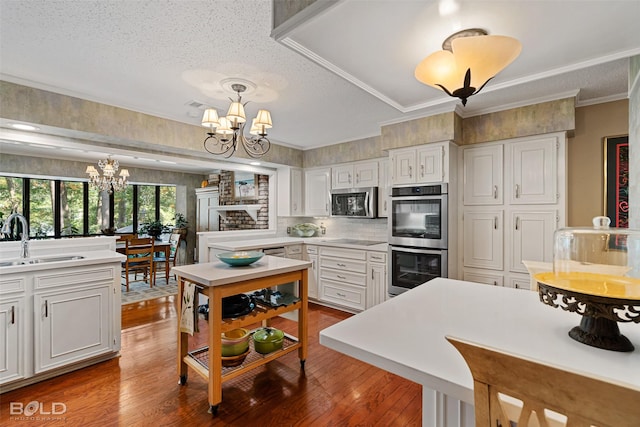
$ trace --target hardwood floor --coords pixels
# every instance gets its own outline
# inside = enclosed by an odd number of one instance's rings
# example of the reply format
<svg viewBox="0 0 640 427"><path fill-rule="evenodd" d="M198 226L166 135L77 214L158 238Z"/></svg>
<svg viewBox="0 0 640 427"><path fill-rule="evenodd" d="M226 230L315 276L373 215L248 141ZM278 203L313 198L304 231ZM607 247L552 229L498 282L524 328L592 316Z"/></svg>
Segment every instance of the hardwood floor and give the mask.
<svg viewBox="0 0 640 427"><path fill-rule="evenodd" d="M203 426L421 426L421 387L416 384L319 345L319 331L348 317L347 313L312 304L309 311L309 351L305 371L301 371L296 351L223 384L223 401L216 416L208 415L207 386L206 381L190 370L187 385L179 387L176 369L176 339L177 319L174 296L122 306L122 357L0 395L0 425L77 426ZM40 420L28 421L12 418L9 409L10 402L20 402L25 405L34 401L41 402L44 409L50 409L53 402L63 402L68 410L62 415L41 416ZM295 322L278 318L273 321L274 326L294 333ZM202 333L193 342L194 347L203 345L206 334ZM199 323L202 332L206 331L206 322L202 319Z"/></svg>

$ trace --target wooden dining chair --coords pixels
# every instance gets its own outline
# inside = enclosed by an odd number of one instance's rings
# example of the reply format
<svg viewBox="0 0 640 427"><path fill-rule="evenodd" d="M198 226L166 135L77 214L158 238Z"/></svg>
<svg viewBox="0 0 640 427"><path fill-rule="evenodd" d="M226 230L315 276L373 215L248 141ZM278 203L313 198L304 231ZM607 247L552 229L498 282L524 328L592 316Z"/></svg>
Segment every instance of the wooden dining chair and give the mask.
<svg viewBox="0 0 640 427"><path fill-rule="evenodd" d="M154 287L155 281L154 264L153 260L154 254L154 238L133 238L126 241L126 245L125 252L126 258L123 264L123 272L125 279L127 292L129 291L130 279L131 274L135 275L133 280L137 279L137 273L144 273L144 280L149 282L150 287Z"/></svg>
<svg viewBox="0 0 640 427"><path fill-rule="evenodd" d="M181 233L171 233L169 238L170 248L170 253L168 261L165 257L166 256L165 252L159 252L158 256L154 256L154 268L156 272L159 271L158 264L163 263L169 262L170 266L175 266L182 237ZM174 276L175 279L175 273Z"/></svg>
<svg viewBox="0 0 640 427"><path fill-rule="evenodd" d="M476 427L557 427L561 426L572 427L640 427L640 391L628 388L591 377L553 367L466 341L447 336L447 340L452 343L462 355L470 369L474 380L475 417Z"/></svg>

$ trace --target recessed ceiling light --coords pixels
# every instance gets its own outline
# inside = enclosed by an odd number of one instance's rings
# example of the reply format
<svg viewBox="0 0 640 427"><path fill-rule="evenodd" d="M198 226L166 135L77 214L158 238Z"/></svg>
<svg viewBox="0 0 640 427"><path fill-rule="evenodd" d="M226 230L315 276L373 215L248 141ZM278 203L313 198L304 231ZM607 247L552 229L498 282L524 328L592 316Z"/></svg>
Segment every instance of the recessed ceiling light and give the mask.
<svg viewBox="0 0 640 427"><path fill-rule="evenodd" d="M31 125L17 123L14 123L10 124L10 126L16 129L28 131L32 131L39 130L39 128Z"/></svg>
<svg viewBox="0 0 640 427"><path fill-rule="evenodd" d="M257 166L261 164L260 162L254 161L249 163L251 164L249 165L252 165Z"/></svg>
<svg viewBox="0 0 640 427"><path fill-rule="evenodd" d="M163 160L159 160L159 162L169 164L177 164L176 162L172 161Z"/></svg>

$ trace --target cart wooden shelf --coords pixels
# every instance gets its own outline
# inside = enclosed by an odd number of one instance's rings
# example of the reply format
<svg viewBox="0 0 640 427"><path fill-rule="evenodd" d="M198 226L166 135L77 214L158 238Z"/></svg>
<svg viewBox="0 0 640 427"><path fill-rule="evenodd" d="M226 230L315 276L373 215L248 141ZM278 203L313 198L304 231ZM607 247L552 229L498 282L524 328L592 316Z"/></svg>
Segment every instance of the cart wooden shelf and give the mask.
<svg viewBox="0 0 640 427"><path fill-rule="evenodd" d="M208 346L197 350L188 351L189 334L180 331L180 317L178 323L178 364L179 384L186 385L188 366L208 381L208 398L211 413L215 415L222 400L222 384L250 370L297 350L302 370L306 361L307 351L307 304L308 270L311 262L268 256L247 267L231 267L221 262L217 262L174 267L171 272L177 275L179 288L178 295L182 296L185 282L194 282L209 299ZM236 367L223 367L221 357L221 336L223 332L257 323L267 324L274 317L298 310L298 332L297 337L286 334L283 349L262 356L252 350L242 364ZM241 293L247 293L291 282L297 282L299 300L291 305L274 308L260 305L252 312L244 316L231 319L223 319L221 310L222 298ZM182 297L178 301L178 315L182 314Z"/></svg>

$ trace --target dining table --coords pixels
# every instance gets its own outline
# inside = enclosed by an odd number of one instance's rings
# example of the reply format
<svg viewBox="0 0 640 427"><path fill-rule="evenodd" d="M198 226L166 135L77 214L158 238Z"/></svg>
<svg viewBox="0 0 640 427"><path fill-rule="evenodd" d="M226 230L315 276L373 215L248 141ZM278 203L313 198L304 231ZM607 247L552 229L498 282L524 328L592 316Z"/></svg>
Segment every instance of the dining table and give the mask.
<svg viewBox="0 0 640 427"><path fill-rule="evenodd" d="M167 241L155 241L153 246L154 248L154 253L164 252L165 256L165 278L167 284L169 280L169 274L170 270L169 261L171 249L171 243ZM123 254L127 253L126 252L126 244L123 240L122 242L116 242L116 252ZM147 247L145 246L151 247L151 245L142 245L142 247ZM141 247L139 245L135 247Z"/></svg>

